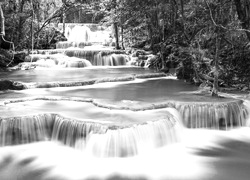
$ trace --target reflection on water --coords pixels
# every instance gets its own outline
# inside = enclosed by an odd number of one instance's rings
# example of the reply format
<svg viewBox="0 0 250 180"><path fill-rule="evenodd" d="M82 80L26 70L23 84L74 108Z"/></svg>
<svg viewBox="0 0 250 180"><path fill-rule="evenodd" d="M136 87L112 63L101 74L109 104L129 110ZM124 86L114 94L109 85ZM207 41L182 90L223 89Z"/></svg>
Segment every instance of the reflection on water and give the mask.
<svg viewBox="0 0 250 180"><path fill-rule="evenodd" d="M103 99L111 101L118 101L127 100L131 101L154 102L160 102L172 100L186 101L189 102L191 101L196 102L218 101L218 98L211 98L210 95L196 93L192 94L186 92L195 92L198 88L190 84L179 81L169 78L156 78L158 79L144 80L136 79L135 81L125 82L112 82L96 84L90 86L68 87L61 88L35 89L31 89L15 92L6 93L6 96L3 98L8 98L12 96L18 97L18 93L21 98L26 95L35 96L39 95L48 96L53 96L76 97L82 97L86 98L88 97L96 99ZM222 98L221 97L220 101L227 101L230 99Z"/></svg>
<svg viewBox="0 0 250 180"><path fill-rule="evenodd" d="M69 69L56 69L48 70L47 68L43 69L35 69L31 70L19 71L1 72L0 75L0 79L9 79L14 81L27 82L49 82L60 81L64 82L75 81L80 81L100 78L107 77L120 77L127 76L133 74L146 74L155 71L142 68L134 67L115 67L111 68L99 67L94 67L92 68L87 68L81 69L77 68Z"/></svg>

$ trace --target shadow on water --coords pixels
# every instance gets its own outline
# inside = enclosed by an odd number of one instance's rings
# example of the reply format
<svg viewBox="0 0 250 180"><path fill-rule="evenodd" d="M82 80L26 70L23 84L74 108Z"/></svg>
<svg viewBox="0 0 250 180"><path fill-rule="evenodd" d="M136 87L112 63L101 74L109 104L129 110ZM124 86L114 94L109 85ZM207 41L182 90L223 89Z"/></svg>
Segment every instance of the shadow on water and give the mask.
<svg viewBox="0 0 250 180"><path fill-rule="evenodd" d="M237 134L233 137L227 137L225 136L217 137L217 143L206 147L193 147L192 150L195 156L202 157L209 160L206 164L207 168L208 167L214 170L213 179L219 180L224 179L232 180L236 179L245 180L249 179L250 159L250 153L249 155L250 148L249 133L247 132L248 136L237 137ZM244 131L250 131L248 129Z"/></svg>

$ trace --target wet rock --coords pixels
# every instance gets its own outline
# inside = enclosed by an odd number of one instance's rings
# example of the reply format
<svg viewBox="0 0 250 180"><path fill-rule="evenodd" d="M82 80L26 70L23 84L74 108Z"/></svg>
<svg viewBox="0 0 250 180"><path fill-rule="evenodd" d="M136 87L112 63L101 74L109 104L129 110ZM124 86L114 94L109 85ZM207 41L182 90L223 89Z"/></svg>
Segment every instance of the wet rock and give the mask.
<svg viewBox="0 0 250 180"><path fill-rule="evenodd" d="M0 90L20 90L25 89L25 85L24 85L21 83L9 80L0 80Z"/></svg>

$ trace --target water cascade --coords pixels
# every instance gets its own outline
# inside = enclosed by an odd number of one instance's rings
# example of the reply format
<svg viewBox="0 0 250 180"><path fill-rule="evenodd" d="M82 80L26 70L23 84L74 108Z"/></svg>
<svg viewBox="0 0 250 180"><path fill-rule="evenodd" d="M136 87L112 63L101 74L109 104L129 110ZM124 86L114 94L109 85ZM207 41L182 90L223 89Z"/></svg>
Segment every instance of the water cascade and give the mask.
<svg viewBox="0 0 250 180"><path fill-rule="evenodd" d="M119 126L68 118L55 114L41 114L37 115L6 118L1 119L0 127L1 131L1 146L25 144L41 141L52 141L59 142L67 146L82 150L85 150L94 155L100 157L122 157L133 156L145 151L177 142L181 139L181 130L182 126L179 118L176 112L170 109L166 111L166 114L161 118L157 120L145 122L146 123L126 126Z"/></svg>
<svg viewBox="0 0 250 180"><path fill-rule="evenodd" d="M71 50L67 50L66 49L65 54L70 57L75 57L89 60L93 66L121 66L126 65L129 60L127 55L125 55L123 51L117 50L82 50L78 49L74 50L73 49Z"/></svg>
<svg viewBox="0 0 250 180"><path fill-rule="evenodd" d="M96 24L80 24L74 23L76 24L70 23L66 23L65 30L65 36L68 40L68 42L69 44L73 42L82 43L96 44L106 44L110 41L111 41L110 37L111 31L108 27L100 26ZM64 46L65 44L64 49L68 47L73 47L65 45L67 44L65 41ZM59 24L59 29L62 29L62 24ZM79 46L74 46L77 47L81 47ZM62 48L64 47L60 47L58 48Z"/></svg>
<svg viewBox="0 0 250 180"><path fill-rule="evenodd" d="M224 97L212 98L208 92L200 92L197 87L172 77L168 77L163 73L156 73L152 70L139 67L128 67L130 59L125 51L118 51L106 46L110 43L109 35L110 31L100 26L89 24L66 24L66 32L67 42L59 42L55 50L35 50L25 61L9 71L0 72L1 85L4 87L0 92L0 179L18 179L22 180L33 179L41 180L50 179L63 179L67 180L80 179L173 179L177 180L190 179L195 180L218 179L249 179L248 167L250 167L249 149L250 135L249 131L250 123L250 109L249 96L226 94L220 94ZM63 28L60 23L58 29Z"/></svg>
<svg viewBox="0 0 250 180"><path fill-rule="evenodd" d="M90 42L91 40L91 32L90 28L89 28L86 26L77 26L73 27L70 31L69 28L66 28L66 34L69 35L65 37L67 38L69 42Z"/></svg>
<svg viewBox="0 0 250 180"><path fill-rule="evenodd" d="M222 103L192 103L194 104L186 103L177 103L175 106L177 110L181 113L185 126L189 128L201 128L224 129L232 129L235 127L239 127L246 126L246 121L249 116L249 111L248 107L244 106L243 101L237 101Z"/></svg>
<svg viewBox="0 0 250 180"><path fill-rule="evenodd" d="M65 49L73 47L76 48L83 48L87 46L91 46L93 44L89 42L76 42L62 41L63 42L58 42L56 45L56 49Z"/></svg>
<svg viewBox="0 0 250 180"><path fill-rule="evenodd" d="M88 60L80 58L73 57L69 57L65 55L57 54L52 54L48 55L42 54L34 54L27 57L26 58L24 63L20 63L18 66L19 69L31 69L31 67L39 67L50 68L54 67L63 68L79 68L92 66L92 65Z"/></svg>
<svg viewBox="0 0 250 180"><path fill-rule="evenodd" d="M92 137L91 135L86 148L87 151L99 157L125 157L132 156L150 151L154 149L178 142L181 140L181 133L182 127L179 119L174 118L172 114L166 114L165 118L155 121L149 121L143 124L135 125L128 127L117 129L110 129L104 134L94 134Z"/></svg>
<svg viewBox="0 0 250 180"><path fill-rule="evenodd" d="M52 132L52 128L54 123L55 115L51 114L45 114L41 115L37 115L20 117L16 117L6 118L0 119L0 144L1 146L14 145L31 143L39 141L47 141L51 139Z"/></svg>
<svg viewBox="0 0 250 180"><path fill-rule="evenodd" d="M43 67L47 68L56 67L69 67L78 68L87 67L92 65L97 66L122 66L126 65L130 58L125 53L125 51L119 50L115 50L111 47L106 46L109 38L110 30L101 26L100 27L94 24L66 24L66 28L65 35L69 41L57 42L55 50L40 50L34 51L32 55L28 56L26 59L26 63L18 65L22 69L27 69L37 67ZM59 30L63 26L59 25ZM62 58L62 53L65 55ZM74 57L76 58L69 58Z"/></svg>
<svg viewBox="0 0 250 180"><path fill-rule="evenodd" d="M91 134L103 134L107 132L108 126L103 124L88 122L77 120L66 118L60 116L56 116L55 118L55 122L53 127L52 140L61 142L66 145L72 147L79 149L84 149L87 140Z"/></svg>

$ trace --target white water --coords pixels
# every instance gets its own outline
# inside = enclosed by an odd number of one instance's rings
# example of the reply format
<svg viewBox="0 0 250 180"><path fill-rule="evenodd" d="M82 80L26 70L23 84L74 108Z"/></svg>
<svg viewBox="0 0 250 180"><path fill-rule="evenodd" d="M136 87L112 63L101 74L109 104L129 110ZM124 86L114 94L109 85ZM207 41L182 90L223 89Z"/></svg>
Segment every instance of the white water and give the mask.
<svg viewBox="0 0 250 180"><path fill-rule="evenodd" d="M1 166L0 171L1 179L13 179L17 178L20 180L46 180L50 179L57 180L72 180L95 179L129 179L133 180L137 179L160 180L164 179L179 180L207 180L211 179L222 180L233 180L237 179L244 180L248 180L249 176L250 158L249 154L250 138L249 128L243 128L227 132L223 131L199 130L184 130L183 134L185 138L181 144L176 144L152 150L134 157L124 158L95 158L86 153L75 150L53 143L40 143L21 146L0 148L0 162Z"/></svg>
<svg viewBox="0 0 250 180"><path fill-rule="evenodd" d="M221 180L248 180L250 176L250 136L249 101L241 97L226 99L212 99L203 94L194 93L197 88L179 81L165 78L157 78L149 80L141 80L140 77L147 78L152 76L145 75L140 69L112 68L87 68L83 71L74 69L68 70L58 68L58 66L82 66L86 59L94 65L113 65L127 61L122 55L113 54L101 56L101 49L94 51L86 43L95 41L87 27L76 28L76 32L82 33L84 42L82 46L87 49L54 50L47 53L61 52L65 55L34 55L33 59L36 66L53 67L48 69L8 72L0 76L32 84L33 88L44 87L40 89L31 89L20 91L2 91L0 95L1 99L0 112L0 144L5 147L0 147L0 179L7 180L17 179L22 180L83 180L98 179L117 180L121 179L160 180L208 180L212 179ZM85 81L92 79L94 84L82 87ZM108 82L126 80L132 82ZM72 40L76 41L75 37L72 33ZM55 87L57 86L74 86L70 87ZM73 31L72 26L67 32ZM199 129L188 129L184 127L193 128ZM77 46L82 42L78 41ZM126 77L129 72L129 78ZM211 128L215 130L206 129Z"/></svg>
<svg viewBox="0 0 250 180"><path fill-rule="evenodd" d="M65 37L67 38L69 42L90 42L94 43L107 44L110 40L112 43L112 39L110 39L111 34L112 32L108 29L102 29L102 27L94 27L94 25L92 25L92 29L97 29L92 31L90 28L91 28L91 25L72 25L68 24L70 25L66 25L65 33Z"/></svg>

